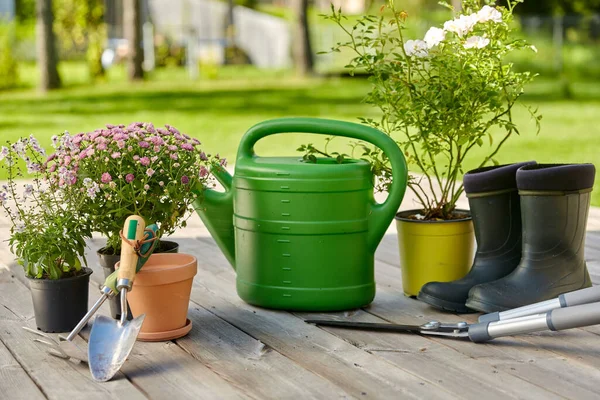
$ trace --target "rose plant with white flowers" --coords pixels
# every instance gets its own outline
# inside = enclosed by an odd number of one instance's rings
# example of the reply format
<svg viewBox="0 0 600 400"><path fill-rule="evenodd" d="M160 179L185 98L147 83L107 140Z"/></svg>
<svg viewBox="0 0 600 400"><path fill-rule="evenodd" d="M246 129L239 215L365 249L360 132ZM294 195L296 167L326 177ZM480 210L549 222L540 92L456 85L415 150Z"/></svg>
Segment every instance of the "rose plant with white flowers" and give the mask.
<svg viewBox="0 0 600 400"><path fill-rule="evenodd" d="M355 55L347 67L352 70L361 70L370 74L372 88L364 100L380 110L380 119L360 118L364 123L379 129L394 137L402 136L397 142L410 163L421 174L409 178L409 188L414 192L422 207L420 218L430 220L455 218L455 205L464 189L459 182L465 159L474 147L485 147L490 149L478 165L497 163L494 158L504 143L519 130L513 120L512 108L524 92L525 86L534 76L527 72L516 72L506 58L510 53L520 50L536 51L535 47L512 36L513 9L521 0L507 0L507 7L495 7L491 0L463 0L461 14L439 27L432 27L421 40L405 39L407 14L396 10L393 0L382 8L380 16L364 16L348 29L345 24L346 17L334 8L327 18L339 25L349 37L349 41L337 44L331 51L351 50ZM353 145L354 150L364 150L361 156L371 162L374 174L378 177L377 190L385 190L391 182L391 172L388 160L381 151L361 143ZM307 152L305 159L324 153L309 145L298 150ZM529 109L539 130L540 117L536 111Z"/></svg>
<svg viewBox="0 0 600 400"><path fill-rule="evenodd" d="M67 132L52 138L57 151L49 156L44 166L53 174L52 184L60 190L75 194L84 193L85 201L79 205L81 212L89 218L93 231L98 231L107 237L107 248L119 255L121 242L120 233L125 219L132 214L140 215L149 223L158 223L160 237L171 234L179 227L185 226L190 204L198 197L191 190L200 184L208 187L211 183L209 171L211 166L223 166L227 163L217 155L205 154L200 148L200 142L169 125L164 128L156 128L150 123L133 123L128 126L122 125L110 125L92 132L72 135Z"/></svg>
<svg viewBox="0 0 600 400"><path fill-rule="evenodd" d="M73 277L82 272L82 267L85 263L85 240L92 237L88 221L78 210L79 206L84 199L81 195L70 196L64 191L51 188L51 173L44 168L46 152L33 135L3 147L0 151L1 168L7 170L8 182L0 188L0 204L12 224L8 241L12 252L17 256L18 263L22 265L28 278L57 279Z"/></svg>

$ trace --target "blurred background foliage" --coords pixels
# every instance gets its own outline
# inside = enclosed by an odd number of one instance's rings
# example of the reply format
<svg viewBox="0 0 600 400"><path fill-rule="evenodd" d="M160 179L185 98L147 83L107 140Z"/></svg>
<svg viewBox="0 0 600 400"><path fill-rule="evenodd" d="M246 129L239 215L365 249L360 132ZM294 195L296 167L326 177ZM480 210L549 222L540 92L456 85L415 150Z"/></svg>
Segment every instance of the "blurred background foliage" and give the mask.
<svg viewBox="0 0 600 400"><path fill-rule="evenodd" d="M52 135L67 130L71 132L91 131L107 123L126 123L136 120L171 124L201 140L206 146L230 158L234 157L241 135L252 125L266 119L285 116L310 116L357 121L357 117L375 117L375 111L361 102L370 87L364 76L350 77L343 67L352 55L348 53L320 54L346 38L338 28L321 17L330 7L330 0L143 0L141 12L147 28L145 46L145 80L129 81L127 63L127 45L124 40L123 0L51 0L54 14L53 24L62 88L42 95L37 89L40 84L40 69L36 52L36 2L49 0L14 0L14 15L0 23L0 137L4 140L14 140L33 133L48 147ZM538 54L523 52L512 57L515 68L540 73L523 98L527 105L539 108L544 117L541 133L538 137L526 111L515 113L523 136L511 138L498 157L500 163L535 159L539 162L593 162L600 166L600 133L597 128L600 109L600 0L525 0L517 9L515 24L520 34L538 48ZM438 5L436 0L396 0L397 7L408 12L408 36L420 39L430 26L442 24L452 16L450 11ZM292 54L293 42L298 40L297 27L303 25L299 14L305 9L310 42L309 50L315 62L303 77ZM298 144L321 140L297 135L280 135L258 144L258 150L266 154L294 154ZM211 1L221 13L206 15L205 25L219 25L217 21L225 21L224 27L208 40L198 28L198 14L186 13L186 7L202 1ZM347 9L349 27L362 13L379 13L382 0L333 0L335 5ZM291 62L261 66L246 43L262 48L280 49ZM256 35L253 17L284 28L281 34ZM165 14L151 13L149 5L166 2ZM182 14L167 23L170 8ZM600 205L600 191L594 191L594 205ZM272 45L276 42L286 44L283 50ZM290 43L284 37L289 33Z"/></svg>

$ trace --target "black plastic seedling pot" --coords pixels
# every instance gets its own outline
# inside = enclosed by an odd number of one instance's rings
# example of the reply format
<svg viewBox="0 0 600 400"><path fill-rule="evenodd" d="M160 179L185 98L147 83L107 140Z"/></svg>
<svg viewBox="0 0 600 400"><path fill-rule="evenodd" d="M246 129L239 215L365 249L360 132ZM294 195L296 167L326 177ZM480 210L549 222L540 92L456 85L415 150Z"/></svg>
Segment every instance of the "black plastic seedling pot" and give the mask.
<svg viewBox="0 0 600 400"><path fill-rule="evenodd" d="M65 332L69 332L75 327L88 311L89 280L92 270L88 268L83 268L84 273L74 277L56 280L46 279L37 279L29 278L29 282L34 309L36 324L39 330L49 333Z"/></svg>

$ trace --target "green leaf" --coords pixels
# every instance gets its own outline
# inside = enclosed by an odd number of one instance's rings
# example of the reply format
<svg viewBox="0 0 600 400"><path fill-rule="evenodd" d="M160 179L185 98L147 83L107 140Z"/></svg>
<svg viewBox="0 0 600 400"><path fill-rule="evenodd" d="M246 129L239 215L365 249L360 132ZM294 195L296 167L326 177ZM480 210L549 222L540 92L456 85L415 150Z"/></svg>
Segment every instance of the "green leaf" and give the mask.
<svg viewBox="0 0 600 400"><path fill-rule="evenodd" d="M466 135L462 135L461 137L460 135L457 141L457 145L461 146L465 144L469 141L469 137Z"/></svg>

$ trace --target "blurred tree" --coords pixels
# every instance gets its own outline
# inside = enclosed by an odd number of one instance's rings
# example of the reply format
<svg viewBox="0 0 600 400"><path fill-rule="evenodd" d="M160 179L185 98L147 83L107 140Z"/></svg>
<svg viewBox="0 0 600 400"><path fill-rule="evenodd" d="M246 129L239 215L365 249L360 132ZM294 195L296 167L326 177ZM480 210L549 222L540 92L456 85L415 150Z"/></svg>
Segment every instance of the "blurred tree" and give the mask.
<svg viewBox="0 0 600 400"><path fill-rule="evenodd" d="M14 24L12 23L6 24L4 23L0 23L0 90L11 88L16 86L18 82L18 64L14 56L13 50L14 40Z"/></svg>
<svg viewBox="0 0 600 400"><path fill-rule="evenodd" d="M140 80L144 78L144 71L142 67L143 61L142 34L141 0L123 0L123 10L124 34L125 38L128 42L128 54L127 58L128 62L128 75L130 80Z"/></svg>
<svg viewBox="0 0 600 400"><path fill-rule="evenodd" d="M225 63L231 65L249 64L250 60L247 54L239 47L237 45L235 40L236 36L236 30L234 14L234 10L240 1L238 0L228 0L228 7L225 24L225 32L224 32L226 40L225 53ZM247 1L250 6L252 1ZM244 3L243 6L248 5Z"/></svg>
<svg viewBox="0 0 600 400"><path fill-rule="evenodd" d="M313 71L313 57L311 45L307 11L308 7L308 0L292 0L292 8L294 13L293 30L293 57L296 70L299 75L304 76L311 74Z"/></svg>
<svg viewBox="0 0 600 400"><path fill-rule="evenodd" d="M36 11L36 0L16 0L15 2L16 20L20 23L31 22L35 21Z"/></svg>
<svg viewBox="0 0 600 400"><path fill-rule="evenodd" d="M395 4L397 8L408 13L409 17L426 17L433 11L444 11L445 9L439 5L439 0L394 0ZM366 0L367 6L371 8L371 10L378 10L380 6L387 2L386 0L372 1ZM451 2L456 9L460 9L461 0L446 0Z"/></svg>
<svg viewBox="0 0 600 400"><path fill-rule="evenodd" d="M60 40L63 50L70 51L77 50L82 51L86 50L86 58L90 75L94 79L98 78L103 76L105 72L101 62L101 56L104 49L106 34L106 26L104 22L104 0L54 0L54 6L55 20L54 27Z"/></svg>
<svg viewBox="0 0 600 400"><path fill-rule="evenodd" d="M45 91L61 87L61 80L57 69L58 59L55 36L53 29L53 22L54 18L52 6L52 0L37 0L36 7L36 37L38 62L41 71L40 90Z"/></svg>
<svg viewBox="0 0 600 400"><path fill-rule="evenodd" d="M551 15L586 14L596 12L600 12L600 0L526 0L515 9L516 13L522 14ZM500 3L505 3L505 1L501 1Z"/></svg>

